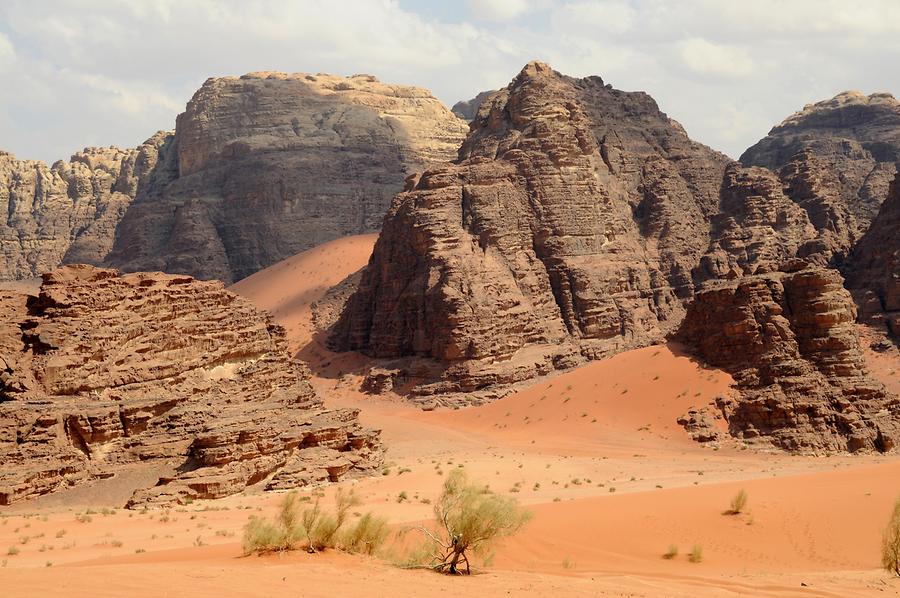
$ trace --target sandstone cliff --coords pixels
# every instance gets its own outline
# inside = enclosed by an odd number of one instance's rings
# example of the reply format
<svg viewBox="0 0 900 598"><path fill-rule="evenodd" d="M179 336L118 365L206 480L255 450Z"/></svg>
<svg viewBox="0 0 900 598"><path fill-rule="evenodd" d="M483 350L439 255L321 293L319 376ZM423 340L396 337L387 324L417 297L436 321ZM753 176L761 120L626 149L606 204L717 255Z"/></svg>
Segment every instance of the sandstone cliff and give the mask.
<svg viewBox="0 0 900 598"><path fill-rule="evenodd" d="M849 261L847 272L847 284L856 298L862 320L886 326L886 330L900 340L900 173L891 184L890 191L872 225L854 249Z"/></svg>
<svg viewBox="0 0 900 598"><path fill-rule="evenodd" d="M248 75L207 80L177 119L176 130L155 183L142 190L122 222L108 264L124 270L161 270L232 282L305 249L340 236L376 231L392 197L401 190L405 176L430 164L453 159L468 127L425 89L385 84L366 74L346 78L329 75L256 73Z"/></svg>
<svg viewBox="0 0 900 598"><path fill-rule="evenodd" d="M734 403L720 403L732 434L745 439L761 438L781 448L805 452L892 450L900 438L900 401L867 375L855 326L856 309L837 272L794 260L781 272L745 276L733 281L711 281L702 287L689 308L679 336L696 349L698 355L707 362L731 372L741 397Z"/></svg>
<svg viewBox="0 0 900 598"><path fill-rule="evenodd" d="M130 504L160 503L227 496L256 483L268 489L289 487L365 473L380 462L378 433L360 428L355 411L325 409L307 382L307 372L287 356L283 330L244 299L223 289L221 282L201 282L185 276L140 273L125 275L88 266L68 266L46 275L38 297L0 291L0 416L0 504L7 504L155 463L169 464L172 472L153 487L137 489Z"/></svg>
<svg viewBox="0 0 900 598"><path fill-rule="evenodd" d="M727 158L689 139L680 125L667 117L647 94L614 90L598 77L573 80L540 63L529 63L505 90L495 93L480 108L457 162L409 179L406 191L394 199L367 269L334 329L333 346L382 358L419 357L437 361L443 370L439 383L419 386L419 394L468 391L534 376L541 372L658 341L681 322L684 299L693 295L692 269L709 246L709 218L718 210L719 192Z"/></svg>
<svg viewBox="0 0 900 598"><path fill-rule="evenodd" d="M886 194L900 158L900 103L889 94L864 95L858 92L845 92L831 99L806 106L770 131L769 135L747 150L741 157L741 162L747 165L763 166L779 173L787 195L806 210L812 223L820 233L819 252L840 262L869 226Z"/></svg>
<svg viewBox="0 0 900 598"><path fill-rule="evenodd" d="M72 156L69 162L58 161L49 168L43 161L18 160L8 153L0 152L0 212L6 216L0 221L0 280L14 280L35 277L65 262L101 264L112 246L116 228L132 201L139 187L147 181L155 166L158 149L165 136L159 133L136 149L123 150L116 148L89 148Z"/></svg>

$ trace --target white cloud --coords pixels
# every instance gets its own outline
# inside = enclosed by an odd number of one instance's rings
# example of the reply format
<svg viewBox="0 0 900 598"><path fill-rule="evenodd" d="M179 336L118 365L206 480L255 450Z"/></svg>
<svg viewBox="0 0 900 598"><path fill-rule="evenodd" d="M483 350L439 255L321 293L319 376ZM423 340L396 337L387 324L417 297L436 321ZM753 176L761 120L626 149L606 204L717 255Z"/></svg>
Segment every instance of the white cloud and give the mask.
<svg viewBox="0 0 900 598"><path fill-rule="evenodd" d="M467 0L467 4L470 10L476 18L491 21L502 21L516 18L526 13L530 8L528 0Z"/></svg>
<svg viewBox="0 0 900 598"><path fill-rule="evenodd" d="M728 78L745 76L753 72L756 66L746 50L725 45L712 43L702 38L690 38L680 43L680 54L686 66L696 73Z"/></svg>
<svg viewBox="0 0 900 598"><path fill-rule="evenodd" d="M114 0L3 0L0 4L0 65L6 85L0 87L0 146L21 156L54 160L88 144L136 145L158 129L173 127L175 115L207 77L271 70L374 74L385 81L426 86L448 104L506 84L529 59L543 59L561 72L577 76L596 74L619 89L647 91L698 140L735 157L802 104L827 98L844 89L900 93L900 73L895 64L900 52L900 1L884 0L850 3L845 0L756 0L749 2L710 0L486 0L440 6L425 0L212 0L133 2Z"/></svg>
<svg viewBox="0 0 900 598"><path fill-rule="evenodd" d="M10 40L0 31L0 69L4 69L11 65L15 59L15 50Z"/></svg>

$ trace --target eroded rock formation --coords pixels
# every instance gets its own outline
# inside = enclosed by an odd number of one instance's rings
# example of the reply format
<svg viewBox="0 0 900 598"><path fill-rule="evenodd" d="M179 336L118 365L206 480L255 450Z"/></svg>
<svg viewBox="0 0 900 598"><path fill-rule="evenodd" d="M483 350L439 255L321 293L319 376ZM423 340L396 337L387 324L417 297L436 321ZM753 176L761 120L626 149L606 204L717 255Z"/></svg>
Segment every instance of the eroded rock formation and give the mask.
<svg viewBox="0 0 900 598"><path fill-rule="evenodd" d="M140 187L151 175L156 165L158 151L165 134L158 134L136 149L123 150L116 148L88 148L72 156L69 162L58 161L49 168L44 162L32 160L18 160L10 154L0 151L0 213L5 215L0 221L0 280L14 280L34 277L53 269L63 262L101 264L112 246L116 228Z"/></svg>
<svg viewBox="0 0 900 598"><path fill-rule="evenodd" d="M896 171L896 163L900 158L900 103L890 94L883 93L866 96L858 92L844 92L829 100L808 105L771 130L768 136L747 150L741 157L741 162L747 165L763 166L779 173L787 195L807 211L811 222L820 234L818 251L840 263L853 245L864 233L877 213Z"/></svg>
<svg viewBox="0 0 900 598"><path fill-rule="evenodd" d="M385 84L366 74L346 78L329 75L254 73L247 76L208 79L177 119L176 132L157 181L141 193L124 218L108 263L123 270L159 270L233 282L300 251L337 237L377 230L392 197L402 189L405 176L430 164L454 159L468 126L422 88Z"/></svg>
<svg viewBox="0 0 900 598"><path fill-rule="evenodd" d="M598 77L573 80L540 63L529 63L506 90L495 93L480 108L457 162L409 179L406 191L394 199L367 269L334 329L333 346L382 358L419 357L436 361L444 369L439 383L418 386L418 394L469 392L500 383L525 379L550 370L660 340L682 320L684 299L693 293L691 271L709 245L708 219L718 210L719 190L728 158L690 140L679 124L666 117L647 94L614 90Z"/></svg>
<svg viewBox="0 0 900 598"><path fill-rule="evenodd" d="M468 122L473 121L476 117L480 107L492 94L496 93L496 90L489 90L478 93L474 98L468 100L458 101L452 106L451 111L459 117Z"/></svg>
<svg viewBox="0 0 900 598"><path fill-rule="evenodd" d="M138 464L169 463L173 472L153 487L136 490L131 505L227 496L256 483L266 488L284 488L361 474L378 465L381 457L378 432L360 428L355 410L325 409L307 381L308 373L287 356L283 330L244 299L224 289L220 282L200 282L186 276L141 273L121 275L117 271L72 265L47 274L37 298L4 291L0 297L0 430L0 504L7 504L115 474L123 468Z"/></svg>
<svg viewBox="0 0 900 598"><path fill-rule="evenodd" d="M851 289L859 307L862 321L883 325L895 338L900 339L900 173L894 180L889 193L872 225L854 249L848 264L847 275L847 286Z"/></svg>
<svg viewBox="0 0 900 598"><path fill-rule="evenodd" d="M712 281L703 286L690 306L679 335L708 363L725 369L733 375L741 398L721 405L733 435L747 439L760 437L784 449L806 452L892 450L900 438L900 401L867 375L855 325L856 309L848 292L842 287L842 278L835 270L813 266L798 260L787 263L783 271L744 276L733 281Z"/></svg>

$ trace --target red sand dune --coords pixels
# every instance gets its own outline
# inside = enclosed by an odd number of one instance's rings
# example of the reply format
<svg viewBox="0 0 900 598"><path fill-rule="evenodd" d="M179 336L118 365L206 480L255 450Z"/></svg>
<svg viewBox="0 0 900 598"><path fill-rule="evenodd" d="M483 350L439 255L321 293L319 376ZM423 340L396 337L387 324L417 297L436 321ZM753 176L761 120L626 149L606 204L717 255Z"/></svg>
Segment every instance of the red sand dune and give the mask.
<svg viewBox="0 0 900 598"><path fill-rule="evenodd" d="M895 455L804 457L745 449L733 442L716 451L691 442L674 420L692 405L703 405L729 390L729 377L684 357L676 346L647 347L541 380L490 405L456 411L418 412L396 397L373 397L359 393L358 374L334 375L362 362L361 355L331 355L312 335L308 308L330 285L365 264L374 236L338 240L292 258L237 284L234 288L272 310L293 336L294 347L319 356L331 373L312 381L328 403L359 407L365 424L381 427L388 450L384 475L346 484L364 500L359 508L385 515L398 527L426 519L448 469L462 466L472 478L517 498L535 514L523 532L499 545L493 567L483 574L461 579L399 569L382 560L332 553L240 558L240 530L249 516L272 514L280 497L253 493L162 512L94 514L91 522L77 523L74 512L46 506L27 519L29 504L6 510L0 524L0 593L4 596L398 596L476 595L481 596L804 596L828 597L900 595L900 582L879 570L880 532L900 491L900 459ZM725 515L731 497L742 488L750 494L746 513ZM702 563L690 563L686 556L695 544L702 547ZM661 556L674 543L680 555L668 561ZM19 547L19 555L3 557L9 545Z"/></svg>

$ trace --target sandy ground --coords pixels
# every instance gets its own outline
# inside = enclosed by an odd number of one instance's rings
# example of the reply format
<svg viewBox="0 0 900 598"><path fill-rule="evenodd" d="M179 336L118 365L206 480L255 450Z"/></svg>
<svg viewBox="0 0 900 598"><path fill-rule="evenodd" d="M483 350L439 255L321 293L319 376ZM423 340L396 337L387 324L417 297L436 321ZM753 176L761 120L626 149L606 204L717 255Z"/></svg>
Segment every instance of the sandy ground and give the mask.
<svg viewBox="0 0 900 598"><path fill-rule="evenodd" d="M673 420L691 405L703 405L729 390L729 376L691 361L675 345L644 348L545 379L488 406L455 411L418 412L396 397L371 397L358 391L360 355L335 356L316 343L309 322L309 304L332 284L366 263L374 236L335 241L300 255L237 284L235 289L275 312L288 329L294 345L315 360L313 383L331 405L360 407L363 422L382 429L388 456L381 476L342 483L363 499L359 511L371 510L389 518L397 529L426 519L449 469L459 467L497 492L517 497L535 515L523 532L499 545L493 565L471 578L451 578L395 567L386 559L331 553L241 558L240 533L249 516L273 514L281 497L253 492L217 501L203 501L166 511L126 511L119 509L127 479L141 480L150 474L140 471L78 491L0 511L0 596L496 596L875 596L900 595L900 582L879 570L880 534L900 489L900 457L872 455L813 458L759 451L731 441L716 449L693 444ZM750 495L747 510L738 516L725 514L731 498L742 488ZM696 545L702 549L702 562L692 564L686 556ZM679 547L677 558L661 558L671 545Z"/></svg>

